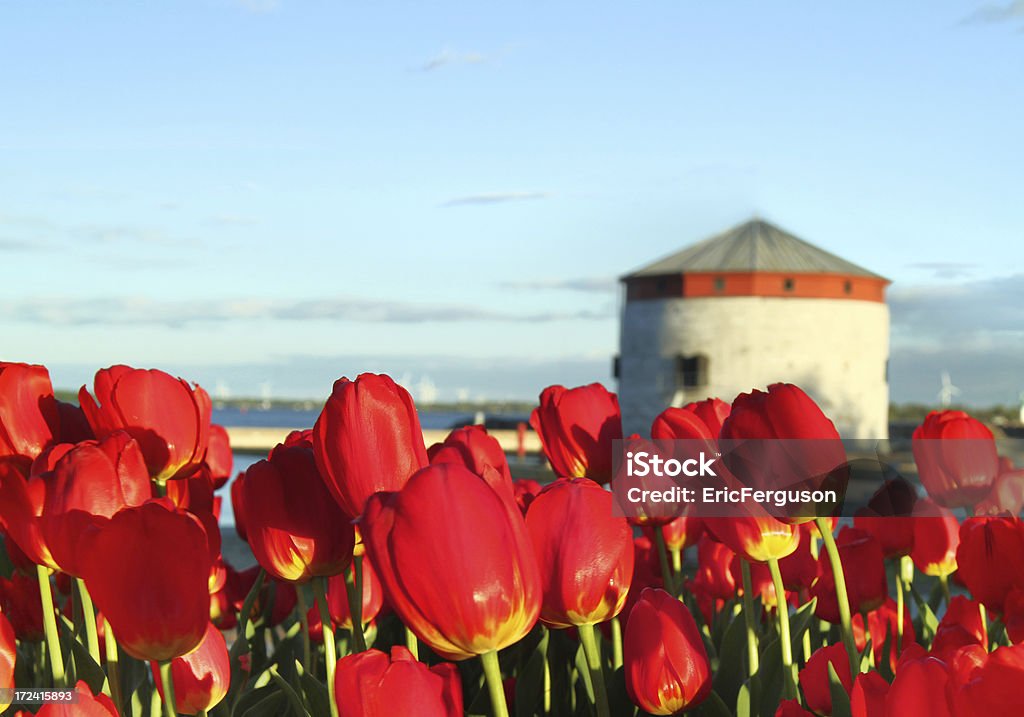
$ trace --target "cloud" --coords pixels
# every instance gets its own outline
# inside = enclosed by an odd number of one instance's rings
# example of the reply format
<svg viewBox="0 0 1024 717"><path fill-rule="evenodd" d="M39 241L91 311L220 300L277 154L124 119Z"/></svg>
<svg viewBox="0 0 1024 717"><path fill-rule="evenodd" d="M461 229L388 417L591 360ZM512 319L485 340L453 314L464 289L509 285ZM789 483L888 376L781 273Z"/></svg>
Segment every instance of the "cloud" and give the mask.
<svg viewBox="0 0 1024 717"><path fill-rule="evenodd" d="M46 244L39 242L34 242L26 240L0 238L0 252L17 252L36 251L49 248Z"/></svg>
<svg viewBox="0 0 1024 717"><path fill-rule="evenodd" d="M608 293L616 290L618 283L615 277L580 277L582 278L558 279L548 279L502 282L499 286L504 289L517 290L565 290L581 292Z"/></svg>
<svg viewBox="0 0 1024 717"><path fill-rule="evenodd" d="M551 196L549 192L535 191L514 191L508 192L483 193L452 198L443 202L438 206L445 207L450 207L499 204L512 202L531 201L545 199Z"/></svg>
<svg viewBox="0 0 1024 717"><path fill-rule="evenodd" d="M251 226L259 223L259 220L253 217L243 215L228 213L213 214L209 219L210 223L222 226Z"/></svg>
<svg viewBox="0 0 1024 717"><path fill-rule="evenodd" d="M918 262L906 265L908 268L919 269L932 272L934 278L945 279L961 278L972 274L977 265L972 263L962 262Z"/></svg>
<svg viewBox="0 0 1024 717"><path fill-rule="evenodd" d="M997 4L992 3L981 6L972 13L962 19L961 24L967 25L974 24L988 24L1009 22L1024 18L1024 0L1013 0L1012 2Z"/></svg>
<svg viewBox="0 0 1024 717"><path fill-rule="evenodd" d="M445 67L457 65L478 65L487 61L486 55L476 52L459 52L446 48L419 66L418 70L424 72L431 72Z"/></svg>
<svg viewBox="0 0 1024 717"><path fill-rule="evenodd" d="M452 323L481 321L504 323L540 323L585 320L609 320L614 315L609 311L589 310L512 313L459 304L446 305L374 300L355 298L331 298L308 300L267 299L243 297L214 300L163 301L139 297L102 297L87 299L75 299L68 297L46 297L12 301L0 306L0 320L21 321L60 326L93 324L110 325L159 325L175 327L193 323L250 320L309 321L315 320L407 324L439 322Z"/></svg>

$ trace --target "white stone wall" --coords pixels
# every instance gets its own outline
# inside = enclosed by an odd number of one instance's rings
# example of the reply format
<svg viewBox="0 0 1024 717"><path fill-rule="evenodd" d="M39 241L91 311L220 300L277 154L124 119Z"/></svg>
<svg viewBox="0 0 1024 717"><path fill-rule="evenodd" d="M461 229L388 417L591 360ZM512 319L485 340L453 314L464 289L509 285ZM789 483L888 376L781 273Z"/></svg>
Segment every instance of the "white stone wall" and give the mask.
<svg viewBox="0 0 1024 717"><path fill-rule="evenodd" d="M730 402L737 394L780 381L796 383L817 401L845 438L884 439L888 437L888 387L885 370L889 354L889 314L887 304L869 301L783 297L708 297L625 302L621 324L619 397L626 431L648 435L652 419L666 407L714 396ZM679 355L705 354L709 359L708 386L696 390L676 391L674 358Z"/></svg>

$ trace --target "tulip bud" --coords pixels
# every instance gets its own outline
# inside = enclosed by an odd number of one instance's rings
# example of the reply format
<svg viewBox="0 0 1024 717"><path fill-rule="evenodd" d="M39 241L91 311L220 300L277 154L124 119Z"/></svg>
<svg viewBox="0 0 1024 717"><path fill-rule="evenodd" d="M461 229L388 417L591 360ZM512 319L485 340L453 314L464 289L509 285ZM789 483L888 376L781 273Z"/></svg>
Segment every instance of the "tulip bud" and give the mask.
<svg viewBox="0 0 1024 717"><path fill-rule="evenodd" d="M344 573L330 578L327 587L327 601L332 623L336 626L350 631L353 627L346 585L346 574L351 581L353 577L353 568L351 564ZM362 564L362 586L361 619L364 624L373 621L381 611L384 599L383 588L370 560L364 557Z"/></svg>
<svg viewBox="0 0 1024 717"><path fill-rule="evenodd" d="M411 475L428 463L419 421L411 395L386 375L362 374L352 381L344 377L335 382L332 392L314 426L312 440L318 468L334 498L351 519L361 516L368 497L379 491L397 491L407 482Z"/></svg>
<svg viewBox="0 0 1024 717"><path fill-rule="evenodd" d="M930 412L924 422L914 430L912 441L912 448L920 479L930 497L941 506L949 508L974 506L987 496L999 471L998 454L991 431L980 422L961 411L944 410Z"/></svg>
<svg viewBox="0 0 1024 717"><path fill-rule="evenodd" d="M82 572L88 589L97 607L106 617L119 644L132 656L142 660L165 661L188 653L201 642L209 621L209 600L208 581L211 570L211 559L205 530L199 520L190 514L176 510L167 499L149 501L141 506L124 508L86 539L81 561Z"/></svg>
<svg viewBox="0 0 1024 717"><path fill-rule="evenodd" d="M256 462L239 478L241 502L245 510L245 529L249 544L257 560L270 575L287 582L304 583L315 577L338 575L351 563L354 541L354 530L348 517L333 499L318 471L312 450L303 446L278 445L270 454L269 459Z"/></svg>
<svg viewBox="0 0 1024 717"><path fill-rule="evenodd" d="M93 695L92 691L84 680L79 680L74 687L74 698L66 702L48 702L37 712L35 717L118 717L118 712L111 698L104 694Z"/></svg>
<svg viewBox="0 0 1024 717"><path fill-rule="evenodd" d="M59 435L59 414L48 372L44 366L5 362L0 362L0 456L18 456L30 462Z"/></svg>
<svg viewBox="0 0 1024 717"><path fill-rule="evenodd" d="M955 717L946 694L949 681L949 670L946 664L933 657L906 658L900 661L892 684L885 699L885 717Z"/></svg>
<svg viewBox="0 0 1024 717"><path fill-rule="evenodd" d="M957 570L957 550L959 542L959 524L952 512L935 504L930 500L925 499L918 502L915 507L914 528L914 547L910 555L916 567L927 575L938 576L948 576Z"/></svg>
<svg viewBox="0 0 1024 717"><path fill-rule="evenodd" d="M972 645L979 645L987 650L988 644L987 631L983 621L980 603L958 594L951 599L942 620L938 623L930 653L949 663L961 648Z"/></svg>
<svg viewBox="0 0 1024 717"><path fill-rule="evenodd" d="M877 672L868 672L857 675L850 696L850 705L851 717L885 717L885 703L890 685L882 675Z"/></svg>
<svg viewBox="0 0 1024 717"><path fill-rule="evenodd" d="M493 436L489 435L484 427L473 425L453 430L442 443L438 443L428 448L428 456L431 464L444 463L454 463L462 465L482 478L500 493L514 500L514 493L511 474L505 454L497 440Z"/></svg>
<svg viewBox="0 0 1024 717"><path fill-rule="evenodd" d="M621 417L617 396L597 383L570 389L558 385L546 387L540 395L539 406L531 413L530 424L540 438L543 450L557 477L587 477L599 483L608 483L612 476L612 442L623 437Z"/></svg>
<svg viewBox="0 0 1024 717"><path fill-rule="evenodd" d="M707 697L711 689L711 672L707 653L694 619L684 604L663 590L649 588L644 590L629 616L624 638L624 665L627 691L634 704L654 715L671 715L697 706Z"/></svg>
<svg viewBox="0 0 1024 717"><path fill-rule="evenodd" d="M800 544L800 533L797 527L780 521L768 515L764 514L756 517L751 516L728 518L704 518L704 526L715 538L748 561L765 563L772 559L781 559L793 553Z"/></svg>
<svg viewBox="0 0 1024 717"><path fill-rule="evenodd" d="M989 653L980 646L965 647L953 657L949 690L953 709L951 713L958 717L989 717L993 715L1018 713L1022 703L1020 688L1024 675L1024 645L1002 646Z"/></svg>
<svg viewBox="0 0 1024 717"><path fill-rule="evenodd" d="M854 519L854 527L871 533L879 542L886 558L894 558L909 554L913 548L914 526L913 513L918 497L915 488L901 476L887 481L870 497L866 507L859 510Z"/></svg>
<svg viewBox="0 0 1024 717"><path fill-rule="evenodd" d="M376 494L367 504L361 527L367 554L379 574L389 602L404 623L424 642L446 659L460 660L501 649L520 640L534 625L540 610L542 592L536 557L519 510L476 475L458 464L437 464L418 471L400 492Z"/></svg>
<svg viewBox="0 0 1024 717"><path fill-rule="evenodd" d="M538 561L543 589L543 600L540 617L545 624L557 628L600 623L613 618L622 610L629 590L634 561L632 531L626 519L612 515L613 495L591 480L562 478L547 487L531 504L526 516L526 524Z"/></svg>
<svg viewBox="0 0 1024 717"><path fill-rule="evenodd" d="M335 676L335 691L339 717L365 717L369 715L415 715L419 717L461 717L463 713L462 688L458 670L453 663L443 663L430 667L416 660L405 646L391 647L390 655L374 649L346 656L338 661Z"/></svg>
<svg viewBox="0 0 1024 717"><path fill-rule="evenodd" d="M151 477L158 484L174 478L186 478L196 472L202 463L208 447L212 406L208 395L202 388L158 370L135 369L124 365L117 365L97 372L94 383L95 400L83 386L79 392L79 401L96 436L101 439L118 430L124 430L138 441Z"/></svg>
<svg viewBox="0 0 1024 717"><path fill-rule="evenodd" d="M224 427L217 424L211 424L207 451L204 460L209 469L210 475L214 482L214 486L217 490L227 483L233 471L233 456L227 431Z"/></svg>
<svg viewBox="0 0 1024 717"><path fill-rule="evenodd" d="M870 534L850 527L844 527L840 531L836 541L846 584L851 614L872 611L882 605L888 596L888 591L884 560L880 545ZM826 553L819 555L819 569L821 576L812 588L811 595L819 600L815 608L815 615L834 624L840 623L840 611L833 574Z"/></svg>
<svg viewBox="0 0 1024 717"><path fill-rule="evenodd" d="M958 546L956 550L956 562L959 567L958 576L974 597L988 608L1001 614L1006 596L1014 588L1024 588L1024 523L1017 517L1007 518L969 518L960 526Z"/></svg>
<svg viewBox="0 0 1024 717"><path fill-rule="evenodd" d="M39 583L36 577L19 572L15 572L10 579L0 578L0 610L10 622L18 639L23 642L40 642L44 637L43 619Z"/></svg>
<svg viewBox="0 0 1024 717"><path fill-rule="evenodd" d="M889 597L882 605L867 614L867 627L865 631L864 616L859 613L852 615L852 624L855 644L859 652L866 648L868 639L871 639L872 651L876 664L880 664L886 649L889 653L890 666L894 671L900 654L898 635L898 615L895 601ZM902 644L904 649L917 641L909 609L904 605L903 633Z"/></svg>
<svg viewBox="0 0 1024 717"><path fill-rule="evenodd" d="M207 628L202 641L196 649L184 656L171 660L171 671L177 713L191 715L204 713L221 702L228 692L231 674L228 652L223 634L211 623ZM160 695L165 694L157 663L151 663L154 680Z"/></svg>
<svg viewBox="0 0 1024 717"><path fill-rule="evenodd" d="M804 694L807 706L817 714L832 715L832 701L830 685L829 665L834 670L845 691L849 694L853 687L853 678L851 673L850 662L845 646L841 643L835 643L818 649L813 653L803 669L799 673L799 682Z"/></svg>

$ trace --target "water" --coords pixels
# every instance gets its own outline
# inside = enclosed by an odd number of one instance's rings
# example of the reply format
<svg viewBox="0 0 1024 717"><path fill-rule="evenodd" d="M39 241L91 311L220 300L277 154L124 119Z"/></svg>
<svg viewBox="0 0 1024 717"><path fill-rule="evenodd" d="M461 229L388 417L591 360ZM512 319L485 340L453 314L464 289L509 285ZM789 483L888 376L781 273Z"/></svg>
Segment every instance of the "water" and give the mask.
<svg viewBox="0 0 1024 717"><path fill-rule="evenodd" d="M299 429L312 428L322 407L316 405L309 408L293 409L276 407L268 409L243 409L236 407L213 408L212 422L225 426L250 427L287 427ZM423 429L445 429L457 424L473 423L474 414L470 412L429 411L419 411L419 418ZM525 417L510 417L526 421Z"/></svg>

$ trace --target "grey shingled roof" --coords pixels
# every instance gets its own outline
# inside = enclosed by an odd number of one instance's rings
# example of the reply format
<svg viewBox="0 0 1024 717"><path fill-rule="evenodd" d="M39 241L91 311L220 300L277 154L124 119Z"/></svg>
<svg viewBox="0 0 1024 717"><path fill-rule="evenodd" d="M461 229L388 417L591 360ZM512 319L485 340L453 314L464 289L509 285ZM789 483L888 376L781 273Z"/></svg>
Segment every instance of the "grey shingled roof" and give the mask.
<svg viewBox="0 0 1024 717"><path fill-rule="evenodd" d="M638 269L622 278L627 279L636 277L713 272L754 272L827 273L884 278L876 274L819 248L763 220L753 219Z"/></svg>

